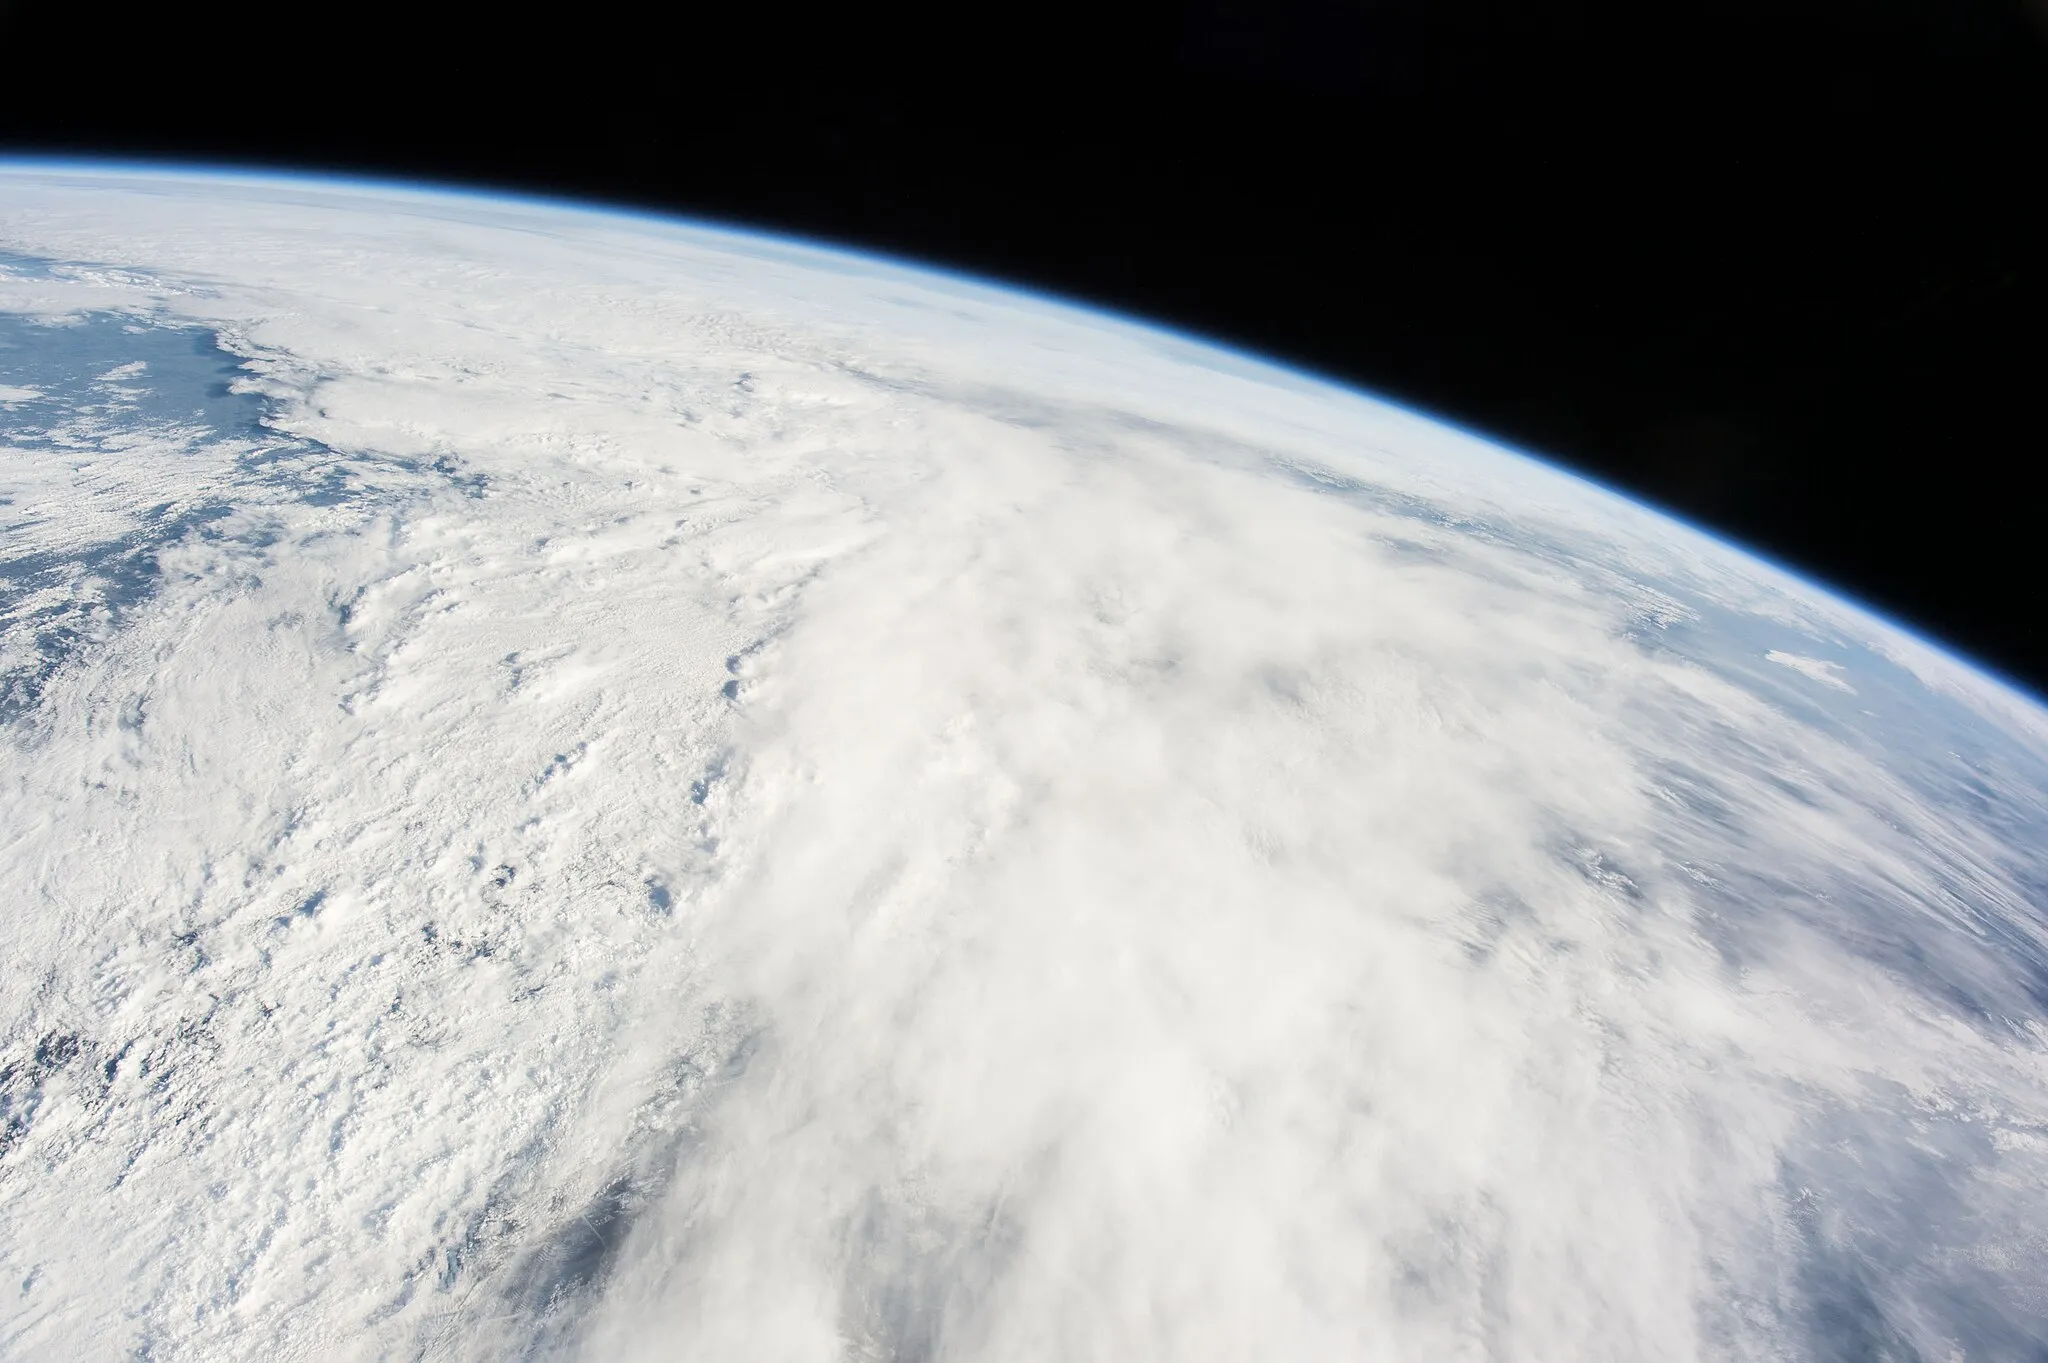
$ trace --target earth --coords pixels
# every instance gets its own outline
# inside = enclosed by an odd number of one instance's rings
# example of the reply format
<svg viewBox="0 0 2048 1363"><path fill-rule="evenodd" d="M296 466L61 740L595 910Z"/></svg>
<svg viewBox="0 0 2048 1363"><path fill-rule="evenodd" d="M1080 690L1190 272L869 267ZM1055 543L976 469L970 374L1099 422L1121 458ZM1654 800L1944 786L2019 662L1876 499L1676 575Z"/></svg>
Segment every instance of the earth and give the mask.
<svg viewBox="0 0 2048 1363"><path fill-rule="evenodd" d="M2048 710L1984 671L1734 546L1431 417L1178 335L974 281L804 243L586 208L335 181L17 162L0 177L0 1354L19 1359L1469 1360L2048 1360Z"/></svg>

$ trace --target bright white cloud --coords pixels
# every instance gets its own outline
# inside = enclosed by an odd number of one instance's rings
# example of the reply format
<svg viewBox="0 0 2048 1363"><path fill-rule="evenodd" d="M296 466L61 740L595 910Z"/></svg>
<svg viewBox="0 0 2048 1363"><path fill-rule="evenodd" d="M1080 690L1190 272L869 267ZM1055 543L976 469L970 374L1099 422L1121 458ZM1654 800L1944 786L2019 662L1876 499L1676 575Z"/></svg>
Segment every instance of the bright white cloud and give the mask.
<svg viewBox="0 0 2048 1363"><path fill-rule="evenodd" d="M1837 689L1853 693L1854 689L1843 677L1841 665L1831 661L1803 656L1778 650L1771 650L1765 654L1766 660L1789 668L1819 683Z"/></svg>
<svg viewBox="0 0 2048 1363"><path fill-rule="evenodd" d="M55 670L4 748L5 1033L21 1127L0 1167L0 1259L23 1290L0 1314L0 1352L67 1357L743 1357L751 1359L1804 1358L1851 1326L1988 1352L2041 1337L2048 1109L2038 984L2042 745L1956 699L1939 713L1993 745L1968 773L1942 739L1798 719L1739 664L1760 654L1834 685L1830 664L1715 633L1736 627L1864 638L1875 626L1651 515L1419 418L1119 324L890 268L667 227L441 199L19 176L0 183L7 247L86 268L0 278L0 310L43 316L113 308L215 328L290 447L289 477L251 474L263 434L124 449L101 485L24 457L44 554L134 535L166 497L225 510L159 546L151 594Z"/></svg>

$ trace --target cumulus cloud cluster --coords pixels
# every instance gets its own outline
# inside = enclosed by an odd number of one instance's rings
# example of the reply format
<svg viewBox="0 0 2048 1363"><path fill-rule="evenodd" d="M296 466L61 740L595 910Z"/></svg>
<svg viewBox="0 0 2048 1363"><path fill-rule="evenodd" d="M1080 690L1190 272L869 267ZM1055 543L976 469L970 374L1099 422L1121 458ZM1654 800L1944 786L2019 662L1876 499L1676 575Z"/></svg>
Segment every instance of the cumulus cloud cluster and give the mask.
<svg viewBox="0 0 2048 1363"><path fill-rule="evenodd" d="M214 348L260 423L23 399L5 413L6 544L10 664L35 682L1 740L1 1259L19 1290L0 1311L0 1350L52 1357L979 1359L2037 1357L2048 1344L2047 742L2039 709L1885 626L1681 527L1439 424L1174 338L964 283L800 247L564 210L355 188L38 172L0 178L0 315L74 341L105 320ZM107 562L145 540L150 570L67 633ZM177 385L163 358L122 383Z"/></svg>

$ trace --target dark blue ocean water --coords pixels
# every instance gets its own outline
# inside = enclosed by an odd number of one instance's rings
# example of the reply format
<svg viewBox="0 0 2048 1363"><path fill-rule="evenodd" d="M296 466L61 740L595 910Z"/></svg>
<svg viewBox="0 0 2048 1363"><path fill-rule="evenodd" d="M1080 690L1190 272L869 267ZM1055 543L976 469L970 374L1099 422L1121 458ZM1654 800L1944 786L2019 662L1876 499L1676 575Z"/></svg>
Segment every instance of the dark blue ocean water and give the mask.
<svg viewBox="0 0 2048 1363"><path fill-rule="evenodd" d="M94 313L60 323L0 312L0 386L38 389L41 399L0 408L0 439L17 448L81 447L77 433L63 441L57 433L94 417L132 429L195 428L195 436L263 438L264 401L259 395L231 392L231 383L243 374L241 359L221 349L210 329L150 324L122 314Z"/></svg>
<svg viewBox="0 0 2048 1363"><path fill-rule="evenodd" d="M355 490L344 459L314 442L281 434L265 425L270 403L258 393L235 391L245 365L209 328L129 313L98 311L57 318L0 312L0 388L32 391L33 397L0 404L0 626L10 645L0 669L0 723L12 722L36 708L56 672L157 594L162 551L193 536L215 535L246 492L317 504L344 502ZM9 490L21 484L12 465L34 462L45 489L53 466L75 460L78 472L132 445L138 437L148 437L157 460L167 453L194 461L192 482L158 478L123 509L132 524L117 539L95 538L89 533L25 533L26 518L48 517L49 509L15 505ZM0 252L0 269L19 277L52 277L56 263ZM97 476L104 493L107 467L99 463Z"/></svg>

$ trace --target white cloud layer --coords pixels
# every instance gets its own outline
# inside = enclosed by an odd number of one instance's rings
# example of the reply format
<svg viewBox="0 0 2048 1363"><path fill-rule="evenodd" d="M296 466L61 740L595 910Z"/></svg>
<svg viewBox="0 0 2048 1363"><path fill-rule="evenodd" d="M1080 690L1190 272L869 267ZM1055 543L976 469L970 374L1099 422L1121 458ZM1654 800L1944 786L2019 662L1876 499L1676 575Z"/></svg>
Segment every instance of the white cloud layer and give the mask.
<svg viewBox="0 0 2048 1363"><path fill-rule="evenodd" d="M1425 419L1160 334L974 286L802 248L553 209L323 187L21 172L0 177L0 313L28 325L180 327L227 352L264 424L229 430L148 406L166 361L22 407L0 462L12 723L0 738L0 1125L0 1354L72 1358L1308 1359L2035 1358L2048 1344L2047 748L2033 703L1693 532Z"/></svg>
<svg viewBox="0 0 2048 1363"><path fill-rule="evenodd" d="M1777 650L1770 650L1765 655L1766 660L1792 669L1821 684L1841 690L1853 692L1854 688L1842 678L1842 665L1827 660L1812 658Z"/></svg>

